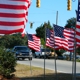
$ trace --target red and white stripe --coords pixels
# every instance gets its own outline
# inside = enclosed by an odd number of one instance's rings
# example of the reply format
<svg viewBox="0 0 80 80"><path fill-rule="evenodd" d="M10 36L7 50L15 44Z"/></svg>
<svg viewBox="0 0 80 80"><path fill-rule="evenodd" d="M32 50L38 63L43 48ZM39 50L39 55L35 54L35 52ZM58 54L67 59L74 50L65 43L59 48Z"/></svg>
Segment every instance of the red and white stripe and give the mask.
<svg viewBox="0 0 80 80"><path fill-rule="evenodd" d="M76 25L76 41L79 42L80 42L80 22L77 22Z"/></svg>
<svg viewBox="0 0 80 80"><path fill-rule="evenodd" d="M49 30L51 31L51 35L50 38L46 38L46 46L47 46L54 49L55 47L55 49L59 49L61 48L57 45L56 44L58 43L54 42L54 37L53 33L54 35L53 30ZM55 44L54 45L54 43L55 43Z"/></svg>
<svg viewBox="0 0 80 80"><path fill-rule="evenodd" d="M76 23L76 34L75 39L76 37L76 42L79 42L80 44L80 0L78 0L78 8L76 12L77 13L76 16L77 16Z"/></svg>
<svg viewBox="0 0 80 80"><path fill-rule="evenodd" d="M28 46L36 51L40 51L41 43L40 38L33 34L32 37L33 37L33 41L28 40Z"/></svg>
<svg viewBox="0 0 80 80"><path fill-rule="evenodd" d="M64 35L65 37L68 41L68 46L67 50L70 51L74 51L74 46L76 46L76 48L80 46L80 42L76 42L76 45L74 45L75 41L75 35L74 37L75 31L76 30L70 29L64 29Z"/></svg>
<svg viewBox="0 0 80 80"><path fill-rule="evenodd" d="M23 32L25 25L26 27L26 22L28 14L28 9L30 5L31 1L32 0L0 0L0 34L9 34L19 32Z"/></svg>
<svg viewBox="0 0 80 80"><path fill-rule="evenodd" d="M67 45L65 46L66 50L71 52L74 51L74 38L75 40L74 35L74 30L72 29L64 29L64 36L68 41Z"/></svg>
<svg viewBox="0 0 80 80"><path fill-rule="evenodd" d="M74 41L75 37L74 39L74 33L75 31L74 30L69 28L70 29L64 29L64 32L63 33L65 38L58 37L56 36L52 36L54 35L53 30L50 38L50 39L47 38L46 42L46 46L57 49L64 49L68 51L73 52L74 50ZM80 45L79 41L78 43L77 41L77 46ZM55 44L54 45L54 43L55 43Z"/></svg>

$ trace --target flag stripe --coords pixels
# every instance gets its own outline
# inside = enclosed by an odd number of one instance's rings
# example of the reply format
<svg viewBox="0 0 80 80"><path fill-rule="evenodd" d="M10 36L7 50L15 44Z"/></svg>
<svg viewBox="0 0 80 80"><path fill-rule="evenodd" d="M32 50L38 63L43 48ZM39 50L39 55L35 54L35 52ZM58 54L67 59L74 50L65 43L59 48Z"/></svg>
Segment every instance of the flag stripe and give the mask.
<svg viewBox="0 0 80 80"><path fill-rule="evenodd" d="M28 36L28 46L36 51L40 51L40 45L41 47L40 42L40 38L35 35L31 34L27 34Z"/></svg>
<svg viewBox="0 0 80 80"><path fill-rule="evenodd" d="M17 10L25 9L26 11L27 7L23 5L15 5L17 6L13 5L1 4L0 3L0 8L7 9L19 9Z"/></svg>
<svg viewBox="0 0 80 80"><path fill-rule="evenodd" d="M24 24L24 21L18 22L8 22L10 23L3 21L5 22L1 21L0 20L0 25L7 26L19 26Z"/></svg>
<svg viewBox="0 0 80 80"><path fill-rule="evenodd" d="M47 46L54 49L55 47L55 49L59 49L59 46L56 46L57 43L56 42L54 47L54 37L53 33L54 35L53 30L46 29L46 46Z"/></svg>
<svg viewBox="0 0 80 80"><path fill-rule="evenodd" d="M25 14L24 13L20 14L16 14L15 12L15 14L11 13L0 13L0 17L4 17L13 18L20 18L25 17Z"/></svg>
<svg viewBox="0 0 80 80"><path fill-rule="evenodd" d="M76 26L76 34L75 39L76 37L76 42L80 42L80 0L78 0L78 10L76 12L77 17Z"/></svg>
<svg viewBox="0 0 80 80"><path fill-rule="evenodd" d="M18 32L22 32L24 30L22 29L16 29L12 30L0 30L0 33L4 34L5 31L5 34L9 34Z"/></svg>
<svg viewBox="0 0 80 80"><path fill-rule="evenodd" d="M19 32L23 32L24 29L26 25L26 22L28 21L27 17L28 19L27 15L28 17L28 8L30 7L31 1L32 0L7 0L3 1L5 0L0 0L0 34L11 34L18 31Z"/></svg>

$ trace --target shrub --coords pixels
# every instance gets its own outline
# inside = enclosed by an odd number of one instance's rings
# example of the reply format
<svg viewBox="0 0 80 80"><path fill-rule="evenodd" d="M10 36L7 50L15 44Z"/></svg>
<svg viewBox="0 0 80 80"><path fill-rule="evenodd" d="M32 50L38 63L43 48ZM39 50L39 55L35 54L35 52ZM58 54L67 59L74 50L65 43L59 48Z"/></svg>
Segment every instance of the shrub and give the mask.
<svg viewBox="0 0 80 80"><path fill-rule="evenodd" d="M75 60L78 62L80 62L80 59Z"/></svg>
<svg viewBox="0 0 80 80"><path fill-rule="evenodd" d="M15 68L16 64L16 60L13 53L7 51L2 49L1 47L0 50L0 75L2 75L8 78L13 74L10 74L16 71Z"/></svg>

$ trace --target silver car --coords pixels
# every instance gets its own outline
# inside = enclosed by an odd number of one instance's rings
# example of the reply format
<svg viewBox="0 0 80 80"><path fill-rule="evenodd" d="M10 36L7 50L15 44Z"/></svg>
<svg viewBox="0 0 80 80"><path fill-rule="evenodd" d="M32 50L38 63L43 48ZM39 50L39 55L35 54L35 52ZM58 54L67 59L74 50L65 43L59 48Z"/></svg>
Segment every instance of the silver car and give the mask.
<svg viewBox="0 0 80 80"><path fill-rule="evenodd" d="M48 49L44 50L46 49L41 49L41 51L38 51L34 53L34 57L37 58L37 57L40 58L45 58L43 57L47 58L51 55L51 51Z"/></svg>

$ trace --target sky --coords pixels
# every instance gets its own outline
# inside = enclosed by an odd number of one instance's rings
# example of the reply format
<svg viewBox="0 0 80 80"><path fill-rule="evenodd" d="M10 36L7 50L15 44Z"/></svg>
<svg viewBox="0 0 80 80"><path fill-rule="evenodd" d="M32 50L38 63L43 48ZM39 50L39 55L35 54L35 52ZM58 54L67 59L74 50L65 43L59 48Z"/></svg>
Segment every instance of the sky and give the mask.
<svg viewBox="0 0 80 80"><path fill-rule="evenodd" d="M42 23L43 25L45 21L46 22L50 21L51 25L56 24L56 14L58 10L58 18L57 25L64 27L68 19L73 18L71 17L76 17L75 9L76 11L78 7L78 0L72 0L71 11L68 11L67 8L67 0L39 0L41 1L40 4L40 8L37 8L36 5L36 0L32 0L31 6L30 7L28 11L28 23L27 21L25 31L29 33L30 34L36 34L36 28L39 27ZM30 28L30 22L33 22L33 28Z"/></svg>

